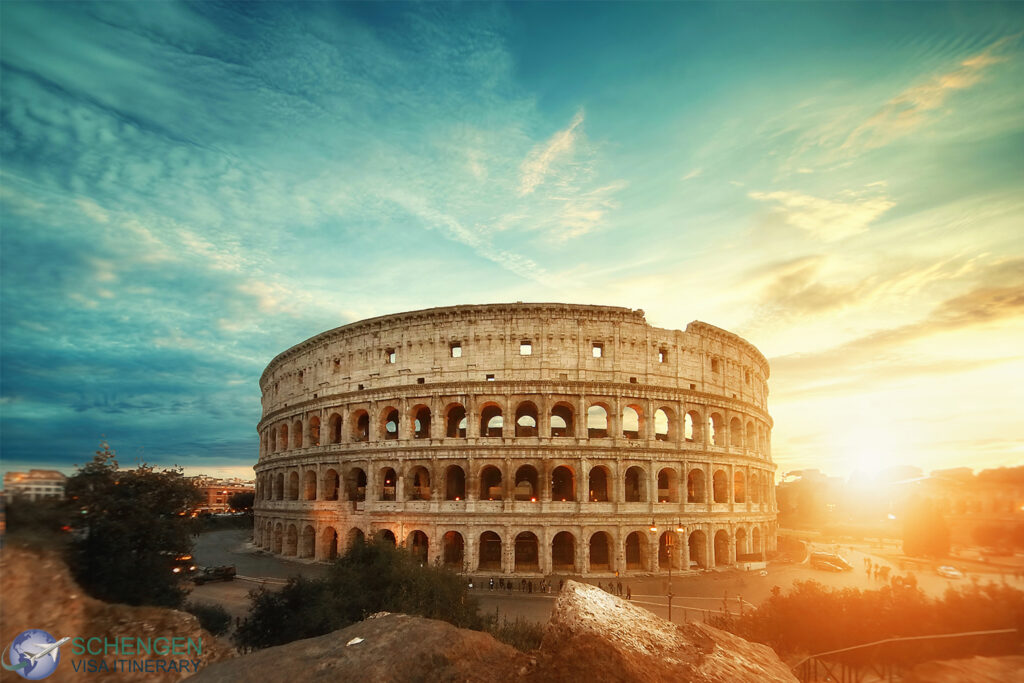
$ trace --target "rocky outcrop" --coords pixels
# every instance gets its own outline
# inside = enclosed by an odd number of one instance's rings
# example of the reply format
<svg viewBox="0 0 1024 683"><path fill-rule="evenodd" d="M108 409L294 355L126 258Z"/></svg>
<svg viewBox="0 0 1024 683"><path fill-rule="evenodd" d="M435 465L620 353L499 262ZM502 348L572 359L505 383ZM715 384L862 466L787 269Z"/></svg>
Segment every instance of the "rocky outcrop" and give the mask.
<svg viewBox="0 0 1024 683"><path fill-rule="evenodd" d="M749 642L739 637L701 623L677 625L593 586L569 581L556 602L538 654L536 664L526 677L531 681L586 681L704 682L777 681L796 682L795 678L770 647Z"/></svg>
<svg viewBox="0 0 1024 683"><path fill-rule="evenodd" d="M527 657L483 632L460 629L444 622L401 614L381 614L330 634L270 648L204 669L193 680L197 683L247 683L251 681L290 683L296 681L411 681L421 682L462 681L478 683L504 683L518 678L525 670L528 663Z"/></svg>
<svg viewBox="0 0 1024 683"><path fill-rule="evenodd" d="M109 604L87 596L75 582L59 555L55 552L27 550L8 546L0 554L0 594L4 608L0 612L0 640L6 648L22 630L41 629L56 637L94 637L112 641L121 637L135 638L180 637L202 642L201 666L235 656L233 649L201 628L193 615L170 609ZM80 681L85 674L75 671L71 660L98 662L102 660L117 673L103 675L104 680L169 682L187 678L193 672L185 671L169 672L119 671L113 655L102 657L73 656L71 642L60 648L60 662L54 674L47 678L47 682ZM150 655L119 658L140 661L148 658L165 664L168 659L180 660L187 657ZM22 680L12 673L12 680Z"/></svg>
<svg viewBox="0 0 1024 683"><path fill-rule="evenodd" d="M962 659L926 662L916 666L904 676L903 681L907 683L1024 683L1024 656L1008 656L1004 657L977 657Z"/></svg>

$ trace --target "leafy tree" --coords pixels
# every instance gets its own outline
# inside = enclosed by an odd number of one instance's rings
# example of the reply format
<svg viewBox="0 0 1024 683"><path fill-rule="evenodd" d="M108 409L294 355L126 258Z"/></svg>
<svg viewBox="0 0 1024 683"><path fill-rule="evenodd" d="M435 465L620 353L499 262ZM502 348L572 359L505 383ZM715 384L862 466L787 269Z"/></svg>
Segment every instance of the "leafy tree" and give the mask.
<svg viewBox="0 0 1024 683"><path fill-rule="evenodd" d="M184 605L184 610L196 616L202 627L214 635L222 635L228 631L231 625L232 618L230 614L221 606L217 604L199 603L190 602Z"/></svg>
<svg viewBox="0 0 1024 683"><path fill-rule="evenodd" d="M420 566L420 560L404 549L398 549L385 541L356 544L332 566L327 577L322 579L292 578L282 589L272 592L262 588L250 593L252 604L249 615L237 632L238 643L245 648L262 648L325 634L357 622L374 613L382 611L398 612L446 621L460 627L482 629L486 621L478 614L476 601L467 595L465 582L457 575L441 567Z"/></svg>
<svg viewBox="0 0 1024 683"><path fill-rule="evenodd" d="M186 513L199 502L200 496L196 488L184 479L181 471L176 469L159 471L144 465L132 470L121 470L110 447L104 441L91 462L82 467L67 481L66 494L76 513L70 518L73 531L69 563L80 585L93 596L108 601L137 605L146 604L174 607L181 606L185 592L171 567L175 557L190 553L192 545L192 524Z"/></svg>
<svg viewBox="0 0 1024 683"><path fill-rule="evenodd" d="M228 502L231 509L241 511L249 511L253 506L255 498L255 492L238 492L230 496Z"/></svg>

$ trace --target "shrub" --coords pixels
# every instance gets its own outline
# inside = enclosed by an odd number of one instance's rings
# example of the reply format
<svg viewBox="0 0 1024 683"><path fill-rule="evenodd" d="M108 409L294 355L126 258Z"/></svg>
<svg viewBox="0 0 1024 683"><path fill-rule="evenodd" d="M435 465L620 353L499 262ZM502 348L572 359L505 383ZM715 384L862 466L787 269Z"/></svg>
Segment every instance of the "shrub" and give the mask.
<svg viewBox="0 0 1024 683"><path fill-rule="evenodd" d="M189 602L184 607L185 611L197 617L202 628L217 636L222 635L227 632L230 627L232 619L229 613L220 605L205 603L197 603Z"/></svg>

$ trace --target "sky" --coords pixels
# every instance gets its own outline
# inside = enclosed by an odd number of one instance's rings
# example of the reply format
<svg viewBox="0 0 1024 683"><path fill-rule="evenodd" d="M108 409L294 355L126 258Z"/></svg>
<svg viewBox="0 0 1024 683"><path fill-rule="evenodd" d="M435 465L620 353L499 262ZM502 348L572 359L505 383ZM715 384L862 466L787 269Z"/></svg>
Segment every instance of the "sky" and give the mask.
<svg viewBox="0 0 1024 683"><path fill-rule="evenodd" d="M7 2L0 9L0 470L53 466L71 472L107 440L125 465L141 462L224 476L248 476L258 455L259 375L275 354L317 333L366 317L435 306L522 300L601 304L643 309L650 324L679 330L698 319L742 335L769 358L773 458L781 473L811 467L839 476L895 465L988 468L1024 463L1024 4L833 3L593 4L63 3Z"/></svg>

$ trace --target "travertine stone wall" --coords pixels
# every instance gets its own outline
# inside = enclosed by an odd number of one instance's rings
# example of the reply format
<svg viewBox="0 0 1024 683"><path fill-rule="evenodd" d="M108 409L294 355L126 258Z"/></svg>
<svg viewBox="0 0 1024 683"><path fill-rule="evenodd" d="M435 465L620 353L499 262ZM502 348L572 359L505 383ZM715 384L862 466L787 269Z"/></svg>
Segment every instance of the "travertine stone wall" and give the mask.
<svg viewBox="0 0 1024 683"><path fill-rule="evenodd" d="M770 455L771 418L767 411L768 363L759 351L740 337L705 323L691 322L684 332L647 326L642 311L600 306L518 303L438 308L368 319L322 333L276 356L263 373L255 541L273 552L328 560L356 539L376 534L405 545L428 561L445 563L463 571L531 575L552 573L607 574L722 566L775 547L774 467Z"/></svg>

